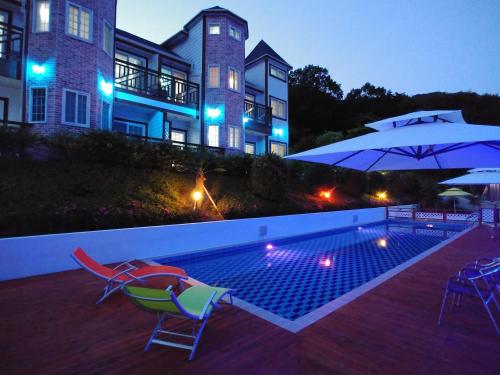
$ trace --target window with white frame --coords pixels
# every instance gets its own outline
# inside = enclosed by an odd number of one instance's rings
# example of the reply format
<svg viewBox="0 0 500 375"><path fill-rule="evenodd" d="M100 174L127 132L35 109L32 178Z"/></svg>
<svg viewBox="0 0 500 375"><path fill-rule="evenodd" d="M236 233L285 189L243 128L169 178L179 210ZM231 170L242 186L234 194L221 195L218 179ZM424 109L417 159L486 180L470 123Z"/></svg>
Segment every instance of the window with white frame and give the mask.
<svg viewBox="0 0 500 375"><path fill-rule="evenodd" d="M108 102L103 100L102 102L101 109L101 129L106 131L110 130L111 118L111 103Z"/></svg>
<svg viewBox="0 0 500 375"><path fill-rule="evenodd" d="M31 87L30 92L29 110L29 114L30 122L35 123L41 123L46 122L47 112L47 87Z"/></svg>
<svg viewBox="0 0 500 375"><path fill-rule="evenodd" d="M8 30L3 27L1 28L0 29L0 59L6 57L4 54L6 50L7 35L7 31ZM0 9L0 22L6 24L9 22L9 13L6 11Z"/></svg>
<svg viewBox="0 0 500 375"><path fill-rule="evenodd" d="M230 67L229 70L228 85L229 89L236 91L240 91L240 72L234 68Z"/></svg>
<svg viewBox="0 0 500 375"><path fill-rule="evenodd" d="M74 37L87 41L92 41L92 19L93 15L92 10L88 9L72 3L68 2L67 4L66 25L66 33Z"/></svg>
<svg viewBox="0 0 500 375"><path fill-rule="evenodd" d="M213 147L219 147L219 126L215 125L209 125L208 128L208 146Z"/></svg>
<svg viewBox="0 0 500 375"><path fill-rule="evenodd" d="M231 37L239 41L241 41L241 31L235 27L233 26L229 26L228 32Z"/></svg>
<svg viewBox="0 0 500 375"><path fill-rule="evenodd" d="M40 32L48 32L50 29L50 0L35 0L34 4L34 8L33 32L37 33Z"/></svg>
<svg viewBox="0 0 500 375"><path fill-rule="evenodd" d="M63 89L63 123L68 125L89 126L90 99L90 95L86 93L68 89Z"/></svg>
<svg viewBox="0 0 500 375"><path fill-rule="evenodd" d="M272 97L270 97L270 102L272 110L272 116L275 117L282 119L286 119L287 115L286 102L282 100Z"/></svg>
<svg viewBox="0 0 500 375"><path fill-rule="evenodd" d="M220 35L220 24L216 23L212 23L214 24L209 24L209 35Z"/></svg>
<svg viewBox="0 0 500 375"><path fill-rule="evenodd" d="M270 65L270 75L283 81L286 81L286 72L283 70L276 67L272 65Z"/></svg>
<svg viewBox="0 0 500 375"><path fill-rule="evenodd" d="M113 28L111 24L106 21L104 21L103 26L103 39L102 43L103 49L108 55L112 56L113 52Z"/></svg>
<svg viewBox="0 0 500 375"><path fill-rule="evenodd" d="M251 142L246 142L245 145L245 152L246 154L255 155L256 151L256 144Z"/></svg>
<svg viewBox="0 0 500 375"><path fill-rule="evenodd" d="M208 87L211 88L219 88L220 86L220 66L218 65L209 65L209 78Z"/></svg>
<svg viewBox="0 0 500 375"><path fill-rule="evenodd" d="M284 157L286 154L286 143L276 142L271 141L271 153L275 154L281 157Z"/></svg>
<svg viewBox="0 0 500 375"><path fill-rule="evenodd" d="M177 144L182 143L182 144L186 143L187 137L187 133L185 130L173 129L171 131L171 141L175 144Z"/></svg>
<svg viewBox="0 0 500 375"><path fill-rule="evenodd" d="M239 127L231 126L229 128L229 147L232 148L239 148L240 146L240 138L241 130Z"/></svg>

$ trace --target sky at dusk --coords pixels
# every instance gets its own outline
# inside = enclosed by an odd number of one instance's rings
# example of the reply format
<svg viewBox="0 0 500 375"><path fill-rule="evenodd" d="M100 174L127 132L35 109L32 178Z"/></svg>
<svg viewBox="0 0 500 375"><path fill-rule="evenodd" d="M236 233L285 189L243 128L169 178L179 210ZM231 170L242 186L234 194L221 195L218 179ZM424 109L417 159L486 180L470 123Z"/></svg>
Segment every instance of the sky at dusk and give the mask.
<svg viewBox="0 0 500 375"><path fill-rule="evenodd" d="M229 9L248 21L250 36L246 43L247 55L262 38L295 68L311 64L327 67L334 79L341 84L345 93L368 82L385 87L394 91L412 94L440 91L452 92L469 90L481 93L500 94L500 0L333 0L286 1L282 0L255 0L251 1L229 0L210 1L202 0L118 0L118 12L117 27L155 42L160 43L178 31L200 10L217 5Z"/></svg>

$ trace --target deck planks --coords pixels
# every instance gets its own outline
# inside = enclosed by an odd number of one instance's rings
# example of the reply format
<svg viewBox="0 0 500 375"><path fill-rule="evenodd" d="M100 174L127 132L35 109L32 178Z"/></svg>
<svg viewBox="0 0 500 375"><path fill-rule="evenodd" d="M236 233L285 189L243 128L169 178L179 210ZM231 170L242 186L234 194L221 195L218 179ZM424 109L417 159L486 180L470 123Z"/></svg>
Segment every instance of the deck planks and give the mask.
<svg viewBox="0 0 500 375"><path fill-rule="evenodd" d="M490 230L479 227L295 335L244 311L226 306L223 312L212 317L202 338L195 361L187 362L187 351L155 346L146 354L142 350L154 323L154 316L137 309L124 296L117 294L98 306L94 304L101 282L85 271L73 271L0 283L0 374L237 374L434 374L438 375L455 374L500 374L500 340L495 334L484 312L476 302L467 302L461 311L447 315L442 328L436 325L443 287L449 275L469 261L482 256L500 256L500 239L490 239ZM172 322L177 329L183 327L184 323Z"/></svg>

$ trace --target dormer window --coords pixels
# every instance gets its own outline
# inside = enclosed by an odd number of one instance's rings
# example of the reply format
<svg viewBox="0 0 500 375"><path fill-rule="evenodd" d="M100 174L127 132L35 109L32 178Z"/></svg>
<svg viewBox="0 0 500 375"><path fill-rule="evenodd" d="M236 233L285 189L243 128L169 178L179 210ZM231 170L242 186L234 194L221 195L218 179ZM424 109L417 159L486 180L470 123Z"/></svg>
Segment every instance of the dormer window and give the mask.
<svg viewBox="0 0 500 375"><path fill-rule="evenodd" d="M230 36L235 39L239 41L241 41L241 31L233 26L229 26L229 36Z"/></svg>
<svg viewBox="0 0 500 375"><path fill-rule="evenodd" d="M283 70L272 65L270 65L270 75L278 79L286 82L286 72Z"/></svg>
<svg viewBox="0 0 500 375"><path fill-rule="evenodd" d="M218 24L213 23L215 24L209 24L209 35L220 35L220 24L216 23Z"/></svg>

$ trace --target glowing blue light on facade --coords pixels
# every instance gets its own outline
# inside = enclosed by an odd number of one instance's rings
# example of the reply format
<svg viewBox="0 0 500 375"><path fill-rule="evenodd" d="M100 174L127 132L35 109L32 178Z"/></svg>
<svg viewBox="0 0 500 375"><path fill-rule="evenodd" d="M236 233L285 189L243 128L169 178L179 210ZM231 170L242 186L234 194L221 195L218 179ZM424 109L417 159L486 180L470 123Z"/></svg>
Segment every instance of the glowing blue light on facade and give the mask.
<svg viewBox="0 0 500 375"><path fill-rule="evenodd" d="M32 74L33 73L37 75L42 75L46 73L46 69L45 65L43 65L33 64L31 67Z"/></svg>
<svg viewBox="0 0 500 375"><path fill-rule="evenodd" d="M206 111L207 116L211 119L216 119L220 117L222 113L222 111L218 108L212 108L208 107Z"/></svg>
<svg viewBox="0 0 500 375"><path fill-rule="evenodd" d="M243 117L243 124L244 124L248 123L250 119L248 117L244 116Z"/></svg>
<svg viewBox="0 0 500 375"><path fill-rule="evenodd" d="M284 133L283 129L279 128L274 128L272 129L273 135L280 137L282 137Z"/></svg>
<svg viewBox="0 0 500 375"><path fill-rule="evenodd" d="M108 82L102 78L99 81L99 88L102 93L107 96L111 96L113 93L113 84L112 82Z"/></svg>

